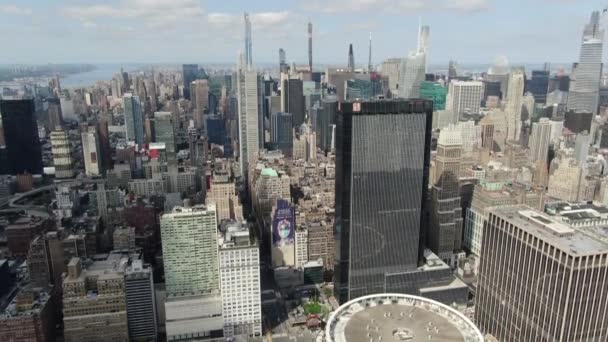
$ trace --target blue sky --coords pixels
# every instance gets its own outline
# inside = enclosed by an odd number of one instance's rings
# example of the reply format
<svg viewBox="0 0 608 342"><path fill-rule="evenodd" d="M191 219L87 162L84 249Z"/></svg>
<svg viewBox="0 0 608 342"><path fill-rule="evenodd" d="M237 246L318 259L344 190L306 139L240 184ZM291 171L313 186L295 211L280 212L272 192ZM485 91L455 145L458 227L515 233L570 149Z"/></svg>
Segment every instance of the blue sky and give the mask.
<svg viewBox="0 0 608 342"><path fill-rule="evenodd" d="M0 0L0 44L5 48L0 56L0 63L57 63L80 62L103 63L131 63L234 62L243 44L242 12L246 10L252 14L254 63L278 62L278 48L286 49L288 62L307 63L306 24L309 18L314 24L314 61L320 63L347 63L348 43L354 43L356 64L367 64L368 32L373 34L373 61L379 64L384 58L402 56L415 47L419 18L431 27L430 62L435 64L454 59L461 63L491 63L497 55L504 55L513 63L538 63L546 61L569 63L577 59L582 29L592 10L601 8L602 2L595 0L226 0L110 0L102 1L80 0Z"/></svg>

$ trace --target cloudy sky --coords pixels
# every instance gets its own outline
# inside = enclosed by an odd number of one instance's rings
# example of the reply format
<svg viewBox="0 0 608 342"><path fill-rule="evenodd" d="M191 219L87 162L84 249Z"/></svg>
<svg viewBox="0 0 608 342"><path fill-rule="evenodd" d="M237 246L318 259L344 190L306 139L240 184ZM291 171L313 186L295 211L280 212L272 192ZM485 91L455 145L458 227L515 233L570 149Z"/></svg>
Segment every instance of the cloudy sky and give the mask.
<svg viewBox="0 0 608 342"><path fill-rule="evenodd" d="M321 63L347 63L348 43L354 43L356 63L366 64L369 32L373 32L374 62L379 63L383 58L402 56L415 47L419 17L431 28L430 63L445 63L452 58L462 63L491 63L497 55L505 55L512 63L569 62L577 59L582 29L592 10L601 8L602 1L594 0L222 0L0 0L0 63L57 63L80 62L103 63L136 63L233 62L243 45L242 12L247 11L252 15L254 64L278 61L278 48L283 47L287 52L287 60L303 64L307 62L306 22L310 19L314 25L314 61Z"/></svg>

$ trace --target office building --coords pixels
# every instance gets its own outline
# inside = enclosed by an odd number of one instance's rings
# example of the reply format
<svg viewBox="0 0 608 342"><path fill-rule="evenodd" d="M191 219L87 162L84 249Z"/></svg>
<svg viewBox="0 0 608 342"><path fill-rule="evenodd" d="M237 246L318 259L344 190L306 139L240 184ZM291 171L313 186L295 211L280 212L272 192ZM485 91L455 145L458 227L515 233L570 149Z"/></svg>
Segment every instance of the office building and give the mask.
<svg viewBox="0 0 608 342"><path fill-rule="evenodd" d="M527 90L532 93L535 99L535 103L540 104L544 104L546 103L549 84L550 73L549 70L533 70L532 73L531 78L528 82L527 86Z"/></svg>
<svg viewBox="0 0 608 342"><path fill-rule="evenodd" d="M281 111L292 114L293 127L297 127L305 122L306 116L305 99L303 93L303 83L301 79L292 78L287 74L283 73L281 76Z"/></svg>
<svg viewBox="0 0 608 342"><path fill-rule="evenodd" d="M430 249L448 264L455 265L457 261L457 253L461 251L462 245L462 229L463 223L459 183L459 177L461 165L463 148L461 131L457 127L449 126L441 131L438 139L437 152L435 159L435 176L432 180L431 197L431 219L428 239Z"/></svg>
<svg viewBox="0 0 608 342"><path fill-rule="evenodd" d="M348 65L347 67L349 72L351 72L351 73L355 71L355 65L353 47L353 43L349 44L348 61Z"/></svg>
<svg viewBox="0 0 608 342"><path fill-rule="evenodd" d="M400 74L400 67L402 63L402 58L389 58L383 62L381 67L382 69L382 75L388 77L390 93L394 96L398 95L399 88Z"/></svg>
<svg viewBox="0 0 608 342"><path fill-rule="evenodd" d="M71 150L67 132L63 130L55 130L50 133L51 149L53 156L53 162L55 169L55 177L58 179L72 178L74 176L73 163L71 155Z"/></svg>
<svg viewBox="0 0 608 342"><path fill-rule="evenodd" d="M158 337L157 324L157 315L155 299L155 294L152 269L149 265L143 264L142 259L132 260L131 264L124 270L124 287L126 303L129 337L129 341L156 341Z"/></svg>
<svg viewBox="0 0 608 342"><path fill-rule="evenodd" d="M12 295L2 297L0 304L0 340L14 342L51 342L55 341L55 332L57 321L55 304L56 299L52 297L51 291L48 287L40 288L23 287L19 288L15 287ZM4 260L0 262L8 267L8 261Z"/></svg>
<svg viewBox="0 0 608 342"><path fill-rule="evenodd" d="M259 147L259 129L258 125L259 117L259 100L258 87L259 77L256 71L243 69L242 63L237 76L237 88L239 124L239 161L242 175L248 175L248 170L250 165L254 165L258 157Z"/></svg>
<svg viewBox="0 0 608 342"><path fill-rule="evenodd" d="M349 71L349 69L341 68L327 68L326 71L326 77L328 85L335 87L335 93L339 100L344 100L346 95L346 91L345 82L350 79L351 79L355 76L354 72Z"/></svg>
<svg viewBox="0 0 608 342"><path fill-rule="evenodd" d="M274 149L278 149L286 156L292 156L293 152L293 117L291 113L279 112L271 114L271 142Z"/></svg>
<svg viewBox="0 0 608 342"><path fill-rule="evenodd" d="M549 176L548 189L547 194L553 198L571 202L582 201L584 197L584 192L585 188L584 184L586 181L586 170L576 159L569 157L562 157L561 159L552 161L558 165Z"/></svg>
<svg viewBox="0 0 608 342"><path fill-rule="evenodd" d="M262 336L261 288L259 247L256 240L251 234L247 226L235 221L229 221L221 225L220 229L221 233L219 239L219 264L221 284L222 306L222 313L224 321L224 337L229 338L238 335L250 337Z"/></svg>
<svg viewBox="0 0 608 342"><path fill-rule="evenodd" d="M221 146L225 146L227 143L226 120L222 117L218 115L211 115L206 117L206 127L207 137L210 144L215 144Z"/></svg>
<svg viewBox="0 0 608 342"><path fill-rule="evenodd" d="M85 172L87 176L92 177L97 177L101 176L104 172L102 164L100 158L100 146L98 133L95 126L89 126L86 132L81 133L83 153L85 168Z"/></svg>
<svg viewBox="0 0 608 342"><path fill-rule="evenodd" d="M412 52L404 59L402 61L400 68L399 95L402 98L407 99L420 97L420 85L425 80L427 53L428 55L429 34L430 30L429 26L420 26L418 36L418 45L417 50Z"/></svg>
<svg viewBox="0 0 608 342"><path fill-rule="evenodd" d="M576 135L574 152L574 156L578 163L582 165L586 165L585 164L589 155L589 152L591 144L591 137L589 132L585 131Z"/></svg>
<svg viewBox="0 0 608 342"><path fill-rule="evenodd" d="M240 204L236 185L229 172L225 170L215 170L212 175L207 192L206 201L207 205L211 204L215 204L218 222L233 219L239 221L243 220L243 213L241 204Z"/></svg>
<svg viewBox="0 0 608 342"><path fill-rule="evenodd" d="M208 80L194 80L191 85L191 97L194 104L194 111L193 115L194 119L194 124L197 129L202 130L205 128L205 116L209 111L209 87Z"/></svg>
<svg viewBox="0 0 608 342"><path fill-rule="evenodd" d="M479 113L483 91L483 83L479 81L462 81L452 80L449 85L448 95L446 101L446 110L452 113L453 118L451 123L456 124L462 114L469 113Z"/></svg>
<svg viewBox="0 0 608 342"><path fill-rule="evenodd" d="M551 121L547 118L541 118L538 123L533 123L532 128L532 132L529 145L529 157L532 162L536 162L540 160L544 161L548 161L549 146L551 139Z"/></svg>
<svg viewBox="0 0 608 342"><path fill-rule="evenodd" d="M467 288L452 278L450 268L428 250L423 250L424 233L427 229L426 208L430 158L432 103L427 100L408 101L390 101L342 103L337 122L336 166L336 263L334 274L334 293L341 304L361 296L379 293L407 293L439 298L444 302L463 302ZM426 260L426 266L418 268L419 260ZM435 282L428 283L429 274L434 274ZM447 287L438 288L441 283Z"/></svg>
<svg viewBox="0 0 608 342"><path fill-rule="evenodd" d="M63 281L63 309L64 337L66 342L97 341L128 341L129 337L124 278L124 270L126 263L121 262L121 256L113 255L107 260L83 264L79 258L72 258L69 263L67 276Z"/></svg>
<svg viewBox="0 0 608 342"><path fill-rule="evenodd" d="M309 70L312 74L313 56L313 49L312 42L313 26L312 24L309 20L308 25L308 32L307 30L308 36L308 56Z"/></svg>
<svg viewBox="0 0 608 342"><path fill-rule="evenodd" d="M603 42L604 34L600 21L600 11L592 12L590 22L585 26L580 53L579 62L574 64L570 82L567 106L569 110L590 112L596 114L598 110L600 80L602 71Z"/></svg>
<svg viewBox="0 0 608 342"><path fill-rule="evenodd" d="M330 151L333 148L332 143L334 135L334 130L338 108L337 98L328 96L321 100L321 108L318 108L316 118L316 128L315 128L317 143L317 147L326 152Z"/></svg>
<svg viewBox="0 0 608 342"><path fill-rule="evenodd" d="M102 116L99 120L97 126L100 148L100 158L102 162L103 168L105 170L112 168L112 153L110 141L109 124L112 119L105 116Z"/></svg>
<svg viewBox="0 0 608 342"><path fill-rule="evenodd" d="M165 273L165 282L168 296L175 296L189 294L198 294L217 293L219 289L219 278L217 266L217 222L215 205L210 205L206 207L200 206L189 208L176 207L169 213L163 214L160 219Z"/></svg>
<svg viewBox="0 0 608 342"><path fill-rule="evenodd" d="M0 100L0 111L2 118L2 124L6 146L8 166L8 170L10 174L20 174L24 173L35 174L41 174L43 166L42 163L42 153L38 133L38 127L36 122L35 107L34 100Z"/></svg>
<svg viewBox="0 0 608 342"><path fill-rule="evenodd" d="M590 132L593 119L594 115L592 112L583 112L579 111L577 112L573 111L569 111L564 114L563 127L567 128L571 133L577 134L586 131Z"/></svg>
<svg viewBox="0 0 608 342"><path fill-rule="evenodd" d="M6 238L6 243L10 254L16 257L24 257L28 255L31 241L37 236L43 233L52 227L53 221L36 216L22 216L6 226L4 230Z"/></svg>
<svg viewBox="0 0 608 342"><path fill-rule="evenodd" d="M445 110L446 106L446 100L448 92L447 88L438 83L425 81L421 83L419 97L423 99L427 99L433 101L433 105L434 111L441 110Z"/></svg>
<svg viewBox="0 0 608 342"><path fill-rule="evenodd" d="M154 142L159 143L164 143L167 156L167 159L169 162L176 161L176 152L177 154L175 131L175 125L172 114L169 112L154 112L155 126L155 137Z"/></svg>
<svg viewBox="0 0 608 342"><path fill-rule="evenodd" d="M569 224L581 214L574 212L563 216L561 220L525 206L499 207L492 209L484 229L476 298L475 320L481 330L501 341L604 341L608 335L608 322L597 317L603 317L608 310L604 276L607 272L608 246L605 232L590 228L583 228L586 224Z"/></svg>
<svg viewBox="0 0 608 342"><path fill-rule="evenodd" d="M167 337L168 341L201 337L211 337L221 335L223 330L222 303L220 292L220 280L218 258L217 219L215 205L197 206L191 208L175 207L172 211L161 216L161 230L167 299L165 303Z"/></svg>
<svg viewBox="0 0 608 342"><path fill-rule="evenodd" d="M198 78L199 72L197 64L185 64L182 66L183 86L183 94L185 99L191 100L191 84Z"/></svg>
<svg viewBox="0 0 608 342"><path fill-rule="evenodd" d="M123 106L126 129L126 136L128 141L132 141L141 146L145 143L144 134L144 124L143 107L139 97L130 93L128 93L123 96Z"/></svg>

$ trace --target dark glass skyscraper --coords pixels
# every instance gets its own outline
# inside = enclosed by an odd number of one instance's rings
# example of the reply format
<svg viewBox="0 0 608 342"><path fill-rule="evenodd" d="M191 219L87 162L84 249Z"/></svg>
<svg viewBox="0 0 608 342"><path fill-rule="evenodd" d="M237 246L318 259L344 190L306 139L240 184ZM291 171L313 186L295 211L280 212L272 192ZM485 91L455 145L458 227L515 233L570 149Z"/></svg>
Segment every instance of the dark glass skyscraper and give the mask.
<svg viewBox="0 0 608 342"><path fill-rule="evenodd" d="M14 174L20 174L26 172L32 174L41 174L43 169L41 148L38 133L38 129L35 114L35 104L33 100L30 99L26 100L0 100L0 110L6 143L8 167L9 173Z"/></svg>
<svg viewBox="0 0 608 342"><path fill-rule="evenodd" d="M303 93L303 84L302 80L296 79L284 79L281 86L281 92L285 92L285 96L283 96L283 107L285 111L291 113L293 116L293 123L294 127L298 127L305 122L305 99Z"/></svg>
<svg viewBox="0 0 608 342"><path fill-rule="evenodd" d="M403 275L416 269L420 258L419 253L423 236L422 231L426 226L425 206L429 173L433 103L427 100L400 100L396 101L359 102L341 103L337 119L336 136L336 244L335 293L341 303L361 296L399 289L394 283L403 279Z"/></svg>
<svg viewBox="0 0 608 342"><path fill-rule="evenodd" d="M198 72L199 74L198 65L196 64L184 64L183 67L183 76L184 88L183 92L184 94L184 98L190 100L191 98L191 94L190 90L191 84L194 81L198 78Z"/></svg>
<svg viewBox="0 0 608 342"><path fill-rule="evenodd" d="M332 149L332 142L334 130L334 126L336 122L336 118L338 107L337 96L328 95L321 102L321 108L317 109L316 124L316 132L317 146L326 152Z"/></svg>
<svg viewBox="0 0 608 342"><path fill-rule="evenodd" d="M273 148L280 150L287 156L292 156L293 148L293 132L292 113L287 113L280 112L276 113L271 113L271 143L273 144Z"/></svg>
<svg viewBox="0 0 608 342"><path fill-rule="evenodd" d="M549 80L550 76L549 71L545 70L533 70L531 79L528 82L528 90L533 94L536 103L545 103L547 98L547 93L549 85Z"/></svg>

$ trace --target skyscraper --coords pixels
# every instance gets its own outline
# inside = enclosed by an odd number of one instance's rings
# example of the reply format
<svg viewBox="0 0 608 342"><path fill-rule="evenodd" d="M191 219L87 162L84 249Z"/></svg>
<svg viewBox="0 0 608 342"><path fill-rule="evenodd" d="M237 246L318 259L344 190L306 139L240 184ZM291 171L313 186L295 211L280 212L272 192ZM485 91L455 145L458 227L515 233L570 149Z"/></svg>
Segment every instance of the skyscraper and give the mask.
<svg viewBox="0 0 608 342"><path fill-rule="evenodd" d="M349 46L348 61L348 71L350 72L354 72L355 66L354 58L353 47L352 42Z"/></svg>
<svg viewBox="0 0 608 342"><path fill-rule="evenodd" d="M313 61L312 52L312 37L313 27L311 22L309 20L308 25L308 53L309 67L309 71L312 72L312 65Z"/></svg>
<svg viewBox="0 0 608 342"><path fill-rule="evenodd" d="M427 26L419 26L418 45L417 50L410 53L402 62L400 69L399 94L400 97L406 99L419 97L420 85L425 79L428 44L430 28Z"/></svg>
<svg viewBox="0 0 608 342"><path fill-rule="evenodd" d="M55 130L50 133L51 146L53 157L53 162L55 169L55 177L59 179L66 178L70 178L74 176L73 164L71 156L71 150L67 132L63 130Z"/></svg>
<svg viewBox="0 0 608 342"><path fill-rule="evenodd" d="M183 92L184 98L190 100L191 98L191 89L190 89L192 82L196 80L199 72L197 64L185 64L182 66L183 86Z"/></svg>
<svg viewBox="0 0 608 342"><path fill-rule="evenodd" d="M242 174L247 176L249 165L254 165L258 158L259 146L259 125L258 127L259 116L258 73L254 70L245 70L242 62L237 73L237 88L239 124L239 160Z"/></svg>
<svg viewBox="0 0 608 342"><path fill-rule="evenodd" d="M549 70L533 70L532 73L531 78L528 83L528 89L533 95L535 99L535 103L544 104L546 103L547 96L549 83L550 74Z"/></svg>
<svg viewBox="0 0 608 342"><path fill-rule="evenodd" d="M274 148L282 151L284 155L291 156L293 152L293 122L291 113L277 112L279 113L271 113L271 142Z"/></svg>
<svg viewBox="0 0 608 342"><path fill-rule="evenodd" d="M281 111L292 114L294 127L298 127L305 122L306 111L305 108L305 99L303 93L303 84L302 80L296 78L292 78L284 72L281 76Z"/></svg>
<svg viewBox="0 0 608 342"><path fill-rule="evenodd" d="M504 206L493 208L484 226L476 298L475 320L481 330L501 341L603 341L608 337L608 321L598 318L607 315L608 305L606 299L606 282L608 251L605 232L600 229L582 228L589 226L590 218L599 217L599 213L583 213L574 210L560 220L525 206Z"/></svg>
<svg viewBox="0 0 608 342"><path fill-rule="evenodd" d="M327 152L331 150L332 146L334 128L336 121L338 106L337 98L334 96L328 96L321 100L321 108L319 108L317 112L316 125L315 129L317 142L317 147Z"/></svg>
<svg viewBox="0 0 608 342"><path fill-rule="evenodd" d="M513 69L509 76L506 100L507 102L505 110L507 119L507 139L511 141L519 141L521 132L522 122L521 118L523 101L523 96L525 80L525 75L523 69Z"/></svg>
<svg viewBox="0 0 608 342"><path fill-rule="evenodd" d="M144 340L155 340L157 337L157 317L152 268L148 265L144 264L141 260L133 260L129 266L125 269L124 278L125 295L126 301L129 336L131 341Z"/></svg>
<svg viewBox="0 0 608 342"><path fill-rule="evenodd" d="M142 104L139 97L129 93L123 96L123 102L126 131L126 136L128 141L133 141L140 146L144 144L144 121Z"/></svg>
<svg viewBox="0 0 608 342"><path fill-rule="evenodd" d="M532 128L532 132L530 140L529 149L529 157L532 162L536 162L540 160L547 161L548 157L550 140L551 134L551 121L547 118L541 118L538 123L533 123Z"/></svg>
<svg viewBox="0 0 608 342"><path fill-rule="evenodd" d="M12 174L20 174L26 172L32 174L41 174L43 166L42 163L42 153L38 133L38 129L36 121L34 100L0 100L0 113L2 117L2 123L7 152L9 172Z"/></svg>
<svg viewBox="0 0 608 342"><path fill-rule="evenodd" d="M569 110L582 111L597 113L599 97L599 87L602 70L603 45L604 31L601 27L600 20L600 13L596 11L592 13L590 21L585 27L582 40L579 62L574 64L570 84L567 106Z"/></svg>
<svg viewBox="0 0 608 342"><path fill-rule="evenodd" d="M372 64L372 34L370 31L369 38L369 47L368 64L368 72L372 72L373 67Z"/></svg>
<svg viewBox="0 0 608 342"><path fill-rule="evenodd" d="M287 71L288 66L286 62L286 51L282 48L280 48L279 51L279 63L280 71L281 73L286 72L288 72L288 69Z"/></svg>
<svg viewBox="0 0 608 342"><path fill-rule="evenodd" d="M398 287L400 274L417 269L424 217L430 161L432 102L424 100L413 101L359 102L341 103L337 121L336 166L336 248L337 258L334 276L335 292L340 303L365 295L393 291Z"/></svg>
<svg viewBox="0 0 608 342"><path fill-rule="evenodd" d="M452 113L453 117L451 123L456 124L463 113L478 113L481 105L481 101L483 93L483 83L479 81L459 81L455 80L450 82L449 86L448 95L446 101L446 109Z"/></svg>
<svg viewBox="0 0 608 342"><path fill-rule="evenodd" d="M195 106L195 110L193 114L195 127L200 130L203 130L205 125L205 115L209 110L209 85L207 80L195 80L191 85L191 97L193 102Z"/></svg>
<svg viewBox="0 0 608 342"><path fill-rule="evenodd" d="M429 246L441 259L454 266L456 259L455 252L460 252L462 247L462 231L463 221L460 195L459 178L463 148L461 129L451 125L440 131L435 162L435 177L432 181L431 198L431 220L429 232Z"/></svg>
<svg viewBox="0 0 608 342"><path fill-rule="evenodd" d="M252 45L251 26L250 15L246 12L244 12L244 34L245 42L244 40L245 46L245 65L248 71L252 67Z"/></svg>
<svg viewBox="0 0 608 342"><path fill-rule="evenodd" d="M155 142L160 142L165 144L167 156L168 161L176 161L176 143L173 118L172 113L168 112L154 112L155 126Z"/></svg>
<svg viewBox="0 0 608 342"><path fill-rule="evenodd" d="M100 151L99 138L97 130L95 126L89 126L86 131L81 133L83 154L84 158L85 170L86 175L90 177L97 177L102 175L104 170L100 158Z"/></svg>

